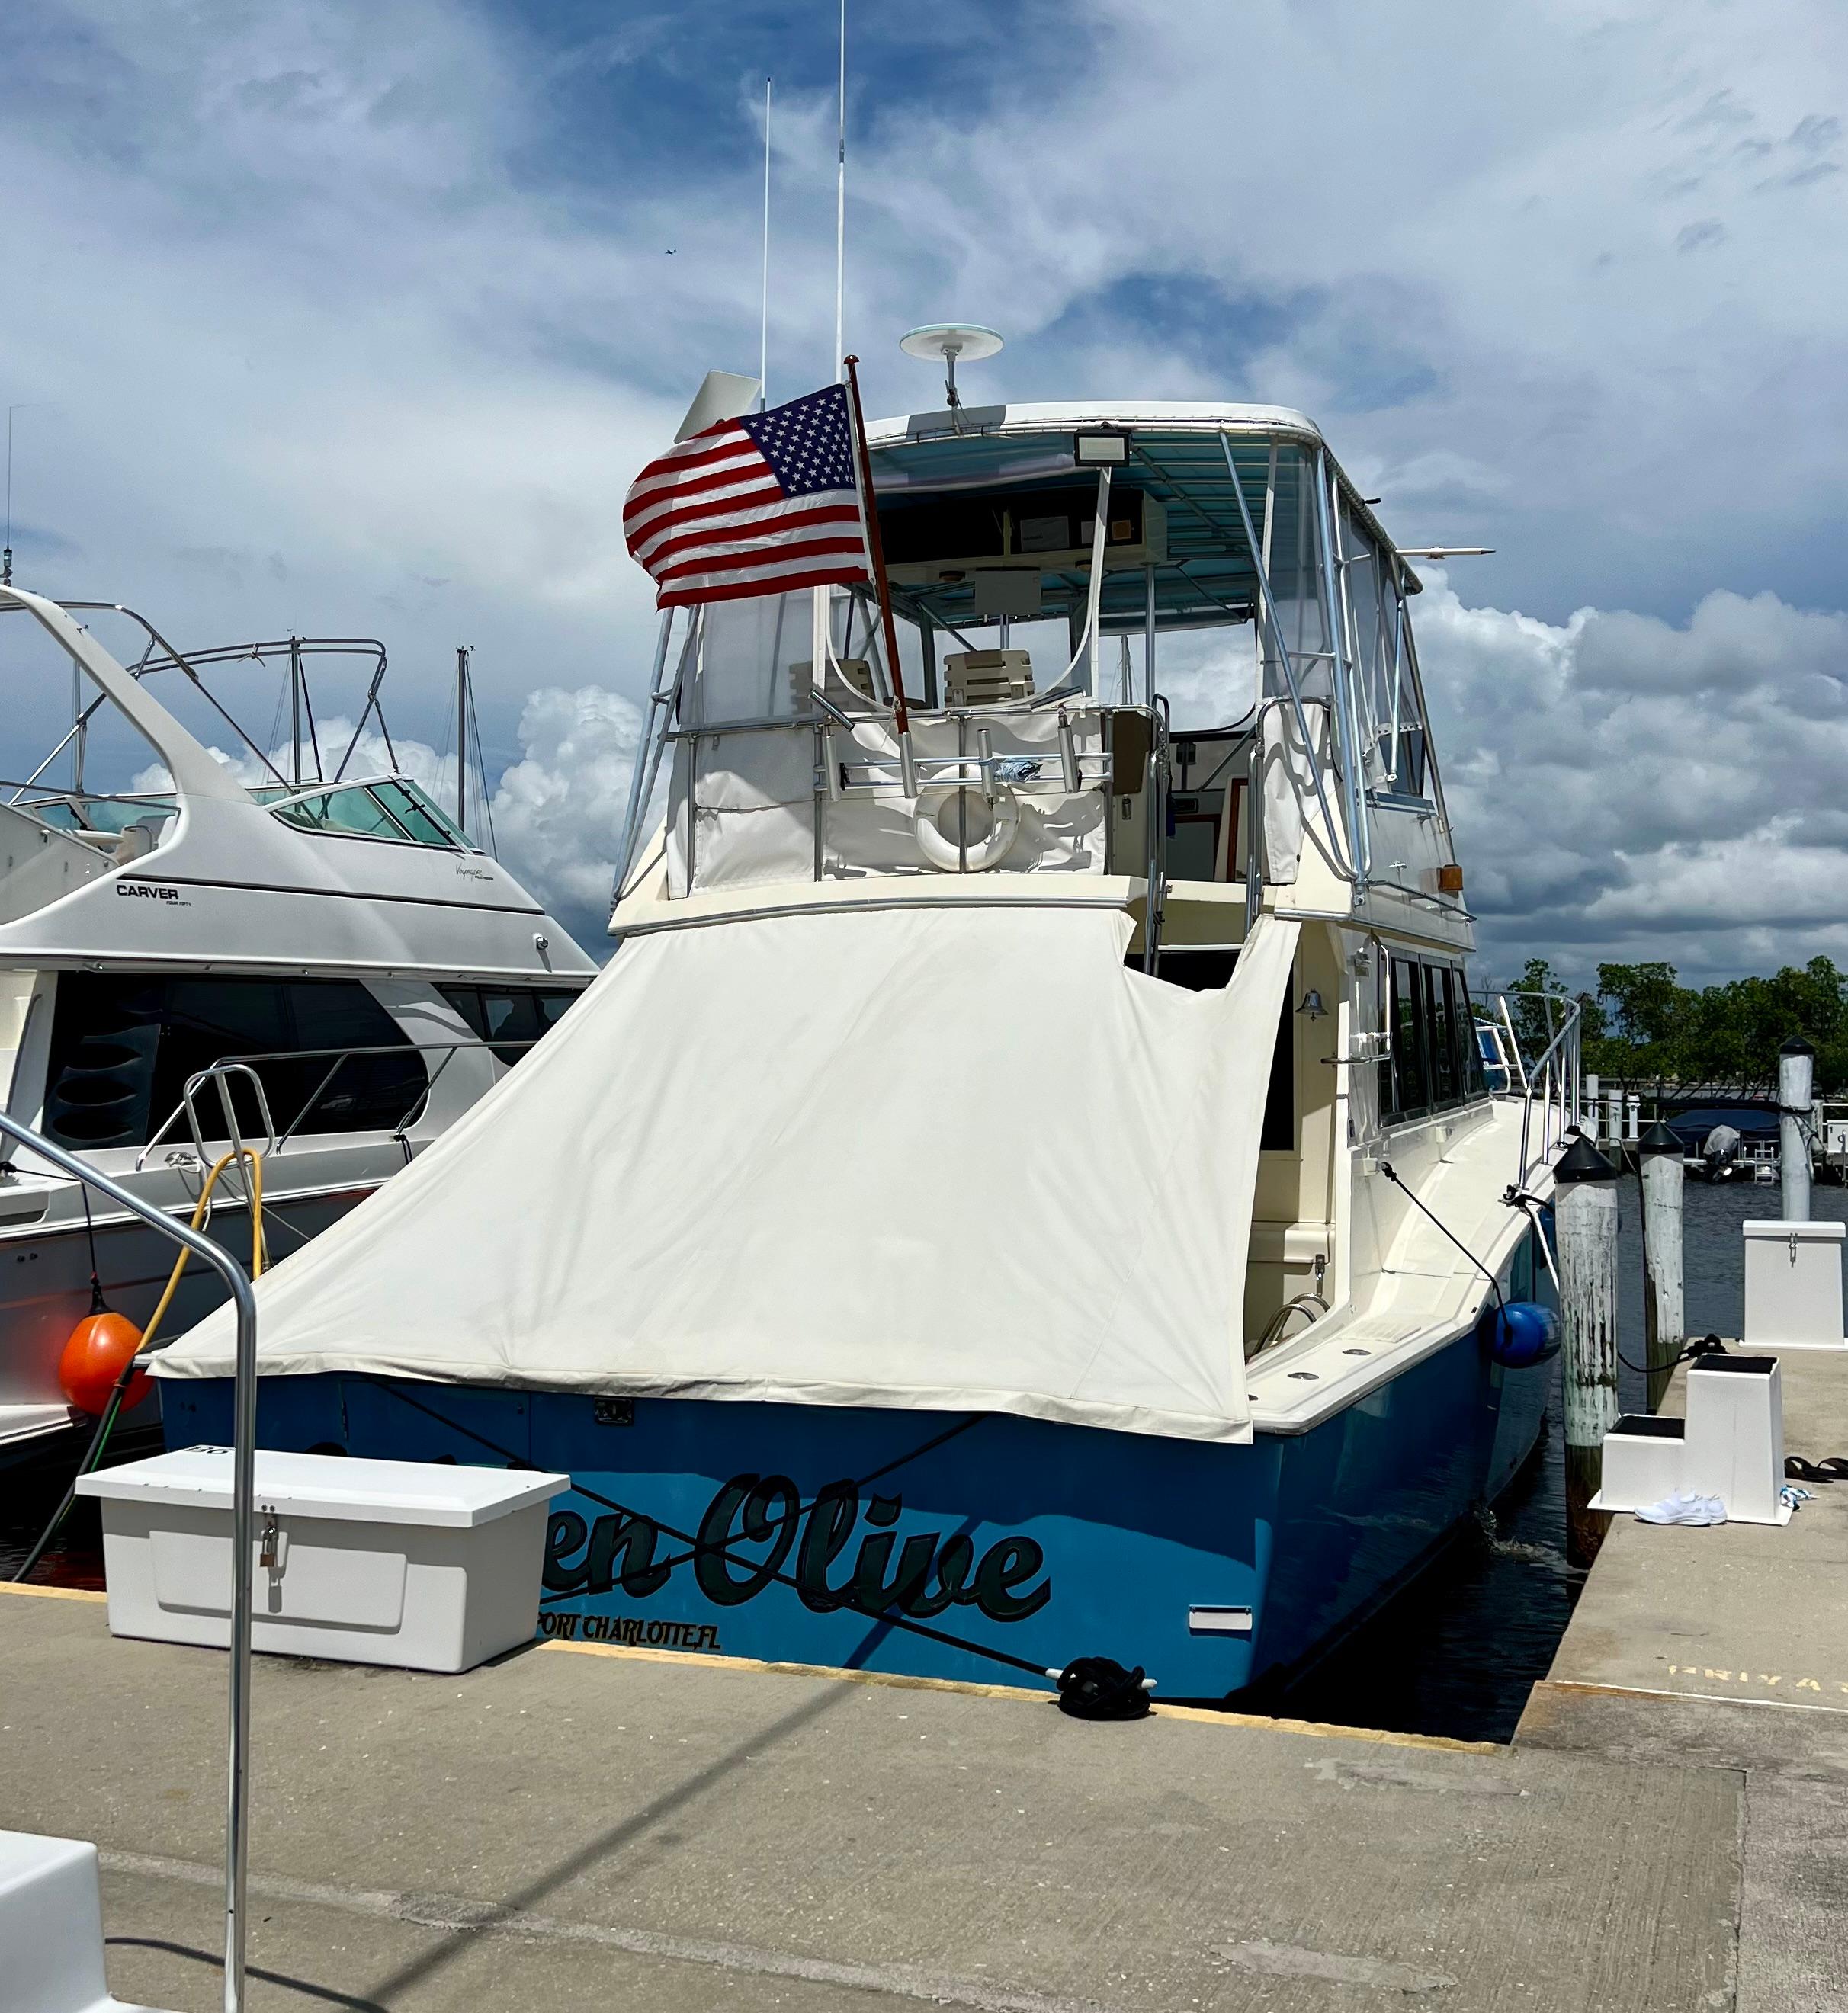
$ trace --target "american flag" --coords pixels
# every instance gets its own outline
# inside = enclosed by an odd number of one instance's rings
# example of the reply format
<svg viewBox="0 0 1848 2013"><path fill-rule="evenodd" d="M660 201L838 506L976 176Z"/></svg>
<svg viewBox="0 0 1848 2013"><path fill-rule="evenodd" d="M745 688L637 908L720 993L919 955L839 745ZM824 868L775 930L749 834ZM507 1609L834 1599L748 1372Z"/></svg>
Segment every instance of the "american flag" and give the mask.
<svg viewBox="0 0 1848 2013"><path fill-rule="evenodd" d="M823 584L865 581L872 577L858 499L846 388L836 384L766 411L721 421L673 447L646 467L628 492L623 518L628 550L657 582L659 607L769 595Z"/></svg>

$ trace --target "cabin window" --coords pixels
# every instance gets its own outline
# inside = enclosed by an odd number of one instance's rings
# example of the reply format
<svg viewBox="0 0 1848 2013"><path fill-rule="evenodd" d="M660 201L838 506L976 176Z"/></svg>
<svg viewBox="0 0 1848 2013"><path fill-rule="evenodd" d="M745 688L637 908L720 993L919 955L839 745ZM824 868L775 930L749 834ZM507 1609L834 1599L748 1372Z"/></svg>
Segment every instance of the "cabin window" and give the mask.
<svg viewBox="0 0 1848 2013"><path fill-rule="evenodd" d="M1394 1115L1406 1115L1427 1109L1432 1100L1427 1076L1422 992L1416 961L1395 958L1391 962L1391 1011L1392 1094L1390 1109Z"/></svg>
<svg viewBox="0 0 1848 2013"><path fill-rule="evenodd" d="M1457 967L1395 957L1390 965L1391 1059L1380 1067L1381 1116L1388 1120L1418 1116L1488 1094L1475 1033L1475 1014L1463 974Z"/></svg>
<svg viewBox="0 0 1848 2013"><path fill-rule="evenodd" d="M71 972L58 979L44 1116L45 1131L56 1142L81 1150L143 1146L181 1106L187 1079L220 1060L253 1057L278 1132L315 1135L389 1130L403 1122L428 1085L421 1055L341 1053L411 1047L402 1029L364 987L353 980L289 981ZM247 1083L231 1079L235 1108L247 1140L260 1144L263 1121ZM206 1136L220 1135L224 1121L215 1086L195 1099ZM191 1140L184 1114L162 1134L178 1145Z"/></svg>
<svg viewBox="0 0 1848 2013"><path fill-rule="evenodd" d="M478 1039L499 1045L493 1050L498 1060L510 1067L521 1060L531 1046L559 1020L578 996L575 989L541 989L528 987L498 989L446 985L439 989L446 999L460 1014Z"/></svg>

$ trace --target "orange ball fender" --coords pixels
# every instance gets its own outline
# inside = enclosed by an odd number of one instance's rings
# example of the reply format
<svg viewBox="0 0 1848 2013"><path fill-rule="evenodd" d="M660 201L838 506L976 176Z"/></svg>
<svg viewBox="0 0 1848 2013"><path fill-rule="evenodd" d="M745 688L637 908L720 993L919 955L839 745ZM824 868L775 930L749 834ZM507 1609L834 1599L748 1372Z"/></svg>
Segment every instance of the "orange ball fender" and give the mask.
<svg viewBox="0 0 1848 2013"><path fill-rule="evenodd" d="M63 1350L59 1364L59 1383L69 1402L88 1414L99 1417L106 1410L117 1378L141 1346L141 1330L120 1314L106 1311L85 1315L73 1328ZM123 1400L123 1410L134 1407L146 1395L151 1381L145 1371L138 1371L130 1379Z"/></svg>

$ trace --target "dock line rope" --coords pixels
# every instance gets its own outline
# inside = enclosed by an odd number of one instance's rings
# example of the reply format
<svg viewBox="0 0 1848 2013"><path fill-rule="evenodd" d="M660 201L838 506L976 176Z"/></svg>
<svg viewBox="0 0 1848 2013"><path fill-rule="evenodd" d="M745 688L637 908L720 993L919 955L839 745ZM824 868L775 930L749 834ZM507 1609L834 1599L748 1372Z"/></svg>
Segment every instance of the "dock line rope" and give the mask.
<svg viewBox="0 0 1848 2013"><path fill-rule="evenodd" d="M1425 1216L1465 1257L1486 1277L1499 1309L1505 1311L1506 1302L1497 1278L1489 1268L1456 1236L1399 1176L1390 1162L1381 1161L1381 1172L1405 1195L1407 1200Z"/></svg>
<svg viewBox="0 0 1848 2013"><path fill-rule="evenodd" d="M1684 1363L1711 1355L1730 1353L1718 1334L1711 1332L1689 1343L1664 1363L1654 1366L1653 1371L1647 1364L1638 1364L1624 1355L1620 1347L1617 1351L1619 1361L1631 1371L1646 1376L1656 1372L1670 1371Z"/></svg>
<svg viewBox="0 0 1848 2013"><path fill-rule="evenodd" d="M954 1425L939 1433L853 1482L856 1492L863 1491L875 1482L958 1436L991 1414L974 1412ZM805 1504L800 1501L779 1517L766 1520L764 1527L767 1536L787 1523L793 1523L815 1507L818 1497ZM693 1550L655 1562L658 1568L672 1569L697 1558L700 1550L696 1541Z"/></svg>
<svg viewBox="0 0 1848 2013"><path fill-rule="evenodd" d="M868 1618L998 1663L1056 1683L1061 1674L1008 1652L955 1636L888 1609L873 1614L856 1608ZM573 1492L621 1516L647 1521L668 1536L695 1548L691 1556L715 1554L757 1573L764 1571L762 1563L735 1554L730 1543L702 1541L693 1533L672 1527L650 1513L644 1513L582 1485L573 1478ZM427 1406L392 1382L375 1377L369 1380L416 1410L508 1461L514 1467L531 1468L530 1461L478 1432ZM800 1591L793 1575L774 1571L767 1576L777 1583ZM976 1414L954 1430L959 1430L986 1414Z"/></svg>

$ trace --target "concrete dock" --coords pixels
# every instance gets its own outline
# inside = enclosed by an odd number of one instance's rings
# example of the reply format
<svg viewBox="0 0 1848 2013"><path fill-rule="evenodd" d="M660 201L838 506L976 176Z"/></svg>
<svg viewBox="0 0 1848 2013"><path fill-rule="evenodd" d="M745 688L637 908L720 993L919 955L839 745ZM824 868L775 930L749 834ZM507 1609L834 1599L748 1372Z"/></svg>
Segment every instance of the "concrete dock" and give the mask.
<svg viewBox="0 0 1848 2013"><path fill-rule="evenodd" d="M868 2013L922 2003L1001 2013L1319 2013L1414 2000L1465 2013L1518 2008L1561 2013L1825 2013L1848 2007L1848 1483L1821 1490L1789 1529L1653 1529L1620 1519L1513 1747L1438 1741L1173 1709L1129 1725L1074 1722L1042 1696L752 1666L688 1654L547 1643L457 1679L263 1657L256 1666L250 1954L257 2008L740 2008ZM220 2005L226 1664L218 1652L111 1639L101 1596L7 1589L0 1601L0 1825L95 1839L102 1850L111 1983L118 1995L188 2013ZM1786 1360L1788 1443L1812 1456L1848 1447L1848 1362Z"/></svg>
<svg viewBox="0 0 1848 2013"><path fill-rule="evenodd" d="M1817 1486L1787 1527L1733 1523L1712 1529L1656 1528L1624 1516L1614 1520L1545 1681L1535 1688L1516 1736L1518 1750L1602 1755L1616 1763L1724 1771L1741 1783L1742 1892L1738 2004L1744 2013L1821 2013L1848 2008L1848 1482ZM1781 1351L1785 1449L1813 1461L1848 1451L1848 1357ZM1679 1414L1685 1399L1685 1371L1678 1371L1662 1409Z"/></svg>
<svg viewBox="0 0 1848 2013"><path fill-rule="evenodd" d="M251 1930L254 2007L374 2009L782 2008L862 2013L922 2003L997 2013L1334 2008L1417 2000L1454 2008L1697 2008L1729 2004L1739 1880L1737 1774L1344 1735L1175 1713L1125 1725L1074 1722L1045 1700L726 1667L682 1656L546 1646L457 1679L262 1657L256 1666ZM219 2005L225 1663L220 1653L110 1639L100 1600L21 1595L0 1599L0 1822L95 1840L102 1849L111 1983L119 1994L188 2013Z"/></svg>

